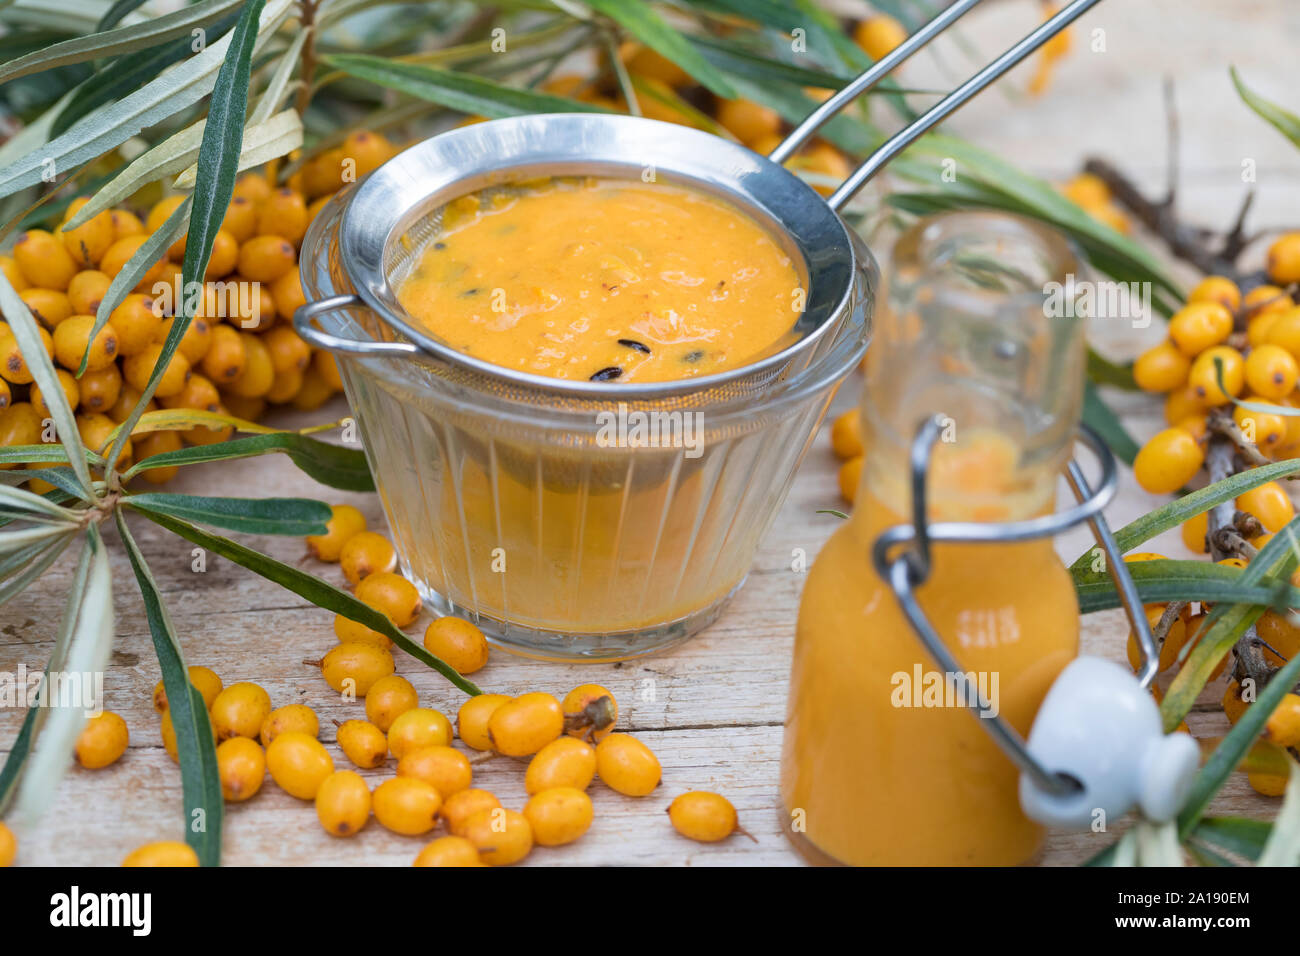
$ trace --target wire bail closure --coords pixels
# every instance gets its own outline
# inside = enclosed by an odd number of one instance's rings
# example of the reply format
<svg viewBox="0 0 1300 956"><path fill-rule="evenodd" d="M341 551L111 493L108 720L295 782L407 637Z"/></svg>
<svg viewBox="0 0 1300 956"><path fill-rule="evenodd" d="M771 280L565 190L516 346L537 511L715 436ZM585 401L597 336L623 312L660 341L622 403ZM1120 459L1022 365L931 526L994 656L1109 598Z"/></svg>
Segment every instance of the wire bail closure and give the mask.
<svg viewBox="0 0 1300 956"><path fill-rule="evenodd" d="M1105 557L1107 570L1115 584L1143 657L1137 680L1145 690L1156 676L1158 651L1135 585L1102 510L1114 497L1119 479L1114 456L1099 435L1085 425L1079 425L1078 439L1094 453L1102 473L1094 491L1075 458L1068 463L1065 477L1078 504L1061 512L1014 522L929 522L927 518L927 478L932 450L944 427L944 418L935 414L920 424L910 450L911 492L911 524L896 525L878 536L871 555L878 574L890 585L912 629L937 665L948 674L962 673L962 669L920 606L914 591L928 579L932 570L931 549L932 542L990 543L1023 541L1052 536L1086 521ZM992 713L990 705L977 691L971 710L1005 754L1044 791L1058 796L1078 792L1082 786L1076 778L1047 769L1029 752L1020 734L1001 716Z"/></svg>

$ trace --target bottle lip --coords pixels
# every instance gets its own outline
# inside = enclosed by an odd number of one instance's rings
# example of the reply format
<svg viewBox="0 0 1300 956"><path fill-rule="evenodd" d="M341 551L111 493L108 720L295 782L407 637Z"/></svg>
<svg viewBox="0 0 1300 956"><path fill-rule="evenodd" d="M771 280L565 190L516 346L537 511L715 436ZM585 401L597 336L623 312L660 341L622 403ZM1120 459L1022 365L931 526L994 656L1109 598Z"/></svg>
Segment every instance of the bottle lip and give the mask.
<svg viewBox="0 0 1300 956"><path fill-rule="evenodd" d="M938 303L950 303L967 315L993 317L1005 313L1009 307L1031 306L1050 294L1053 288L1067 288L1083 274L1087 267L1086 257L1068 237L1036 220L1016 214L991 210L964 210L938 214L919 219L896 240L891 263L893 273L911 283L923 283ZM1004 242L1022 255L1027 251L1035 254L1041 269L1040 275L1026 278L1024 292L1008 292L1006 288L982 288L969 281L957 280L962 273L950 267L958 239L963 236L976 236L986 242Z"/></svg>

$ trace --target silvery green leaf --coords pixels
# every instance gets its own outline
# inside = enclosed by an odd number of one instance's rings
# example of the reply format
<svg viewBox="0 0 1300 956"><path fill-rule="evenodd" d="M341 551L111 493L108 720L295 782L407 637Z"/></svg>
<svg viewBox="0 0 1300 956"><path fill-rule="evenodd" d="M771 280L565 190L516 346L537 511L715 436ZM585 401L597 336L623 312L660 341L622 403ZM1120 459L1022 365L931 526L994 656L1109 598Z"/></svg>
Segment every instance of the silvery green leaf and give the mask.
<svg viewBox="0 0 1300 956"><path fill-rule="evenodd" d="M298 63L301 51L310 33L308 30L297 30L287 49L280 54L277 65L250 118L250 125L255 126L267 121L276 113L288 90L292 74ZM246 141L252 131L246 131Z"/></svg>
<svg viewBox="0 0 1300 956"><path fill-rule="evenodd" d="M16 571L0 585L0 606L22 592L56 560L74 539L77 529L74 525L60 529L61 534L49 538L46 549L34 557L29 564L20 571Z"/></svg>
<svg viewBox="0 0 1300 956"><path fill-rule="evenodd" d="M42 340L39 327L27 306L14 289L6 276L0 273L0 313L4 314L32 375L48 406L58 435L67 448L72 467L80 483L87 492L92 492L91 479L85 457L86 450L80 436L73 413Z"/></svg>
<svg viewBox="0 0 1300 956"><path fill-rule="evenodd" d="M207 25L239 6L242 0L207 0L201 3L139 22L102 32L95 32L51 45L15 59L0 67L0 83L45 70L102 57L117 56L152 47L171 39L189 35L193 29Z"/></svg>
<svg viewBox="0 0 1300 956"><path fill-rule="evenodd" d="M16 0L0 11L0 22L56 30L60 32L81 34L94 32L103 16L109 10L109 4L100 0L61 0L57 3L46 0Z"/></svg>
<svg viewBox="0 0 1300 956"><path fill-rule="evenodd" d="M43 525L34 527L8 528L0 531L0 555L7 555L23 549L35 544L68 534L72 530L69 526L49 525Z"/></svg>
<svg viewBox="0 0 1300 956"><path fill-rule="evenodd" d="M0 487L0 507L31 513L35 516L41 516L45 520L52 520L65 523L74 521L78 518L72 511L54 504L42 496L27 490L18 488Z"/></svg>
<svg viewBox="0 0 1300 956"><path fill-rule="evenodd" d="M108 662L114 631L111 571L107 554L98 527L92 524L87 530L85 546L91 550L89 573L81 600L70 607L68 613L76 616L62 666L53 672L64 676L81 675L83 679L103 674ZM45 701L47 714L35 752L30 757L18 787L14 812L21 826L31 826L52 803L51 797L71 762L76 740L89 715L83 701L72 702L53 698ZM102 699L92 704L102 708Z"/></svg>
<svg viewBox="0 0 1300 956"><path fill-rule="evenodd" d="M1144 867L1176 867L1184 865L1184 858L1178 836L1177 824L1173 821L1158 824L1142 818L1135 824L1134 831L1137 850L1137 865Z"/></svg>
<svg viewBox="0 0 1300 956"><path fill-rule="evenodd" d="M63 134L0 171L0 196L7 196L19 190L42 182L51 169L56 173L73 169L109 151L149 127L193 105L212 91L232 38L229 33L194 56L162 74L134 93L79 120ZM271 0L262 11L258 24L259 42L269 37L296 7L295 0Z"/></svg>
<svg viewBox="0 0 1300 956"><path fill-rule="evenodd" d="M1300 764L1288 757L1289 779L1280 809L1273 823L1272 830L1257 862L1257 866L1295 866L1300 864Z"/></svg>
<svg viewBox="0 0 1300 956"><path fill-rule="evenodd" d="M192 163L197 155L206 120L200 120L174 134L139 156L100 189L68 221L67 228L75 229L100 213L121 203L143 186L178 172Z"/></svg>
<svg viewBox="0 0 1300 956"><path fill-rule="evenodd" d="M247 128L236 171L241 171L258 166L300 147L302 143L303 130L299 114L293 108L280 112L265 122ZM172 185L178 190L189 190L194 188L197 164L190 166L176 178Z"/></svg>

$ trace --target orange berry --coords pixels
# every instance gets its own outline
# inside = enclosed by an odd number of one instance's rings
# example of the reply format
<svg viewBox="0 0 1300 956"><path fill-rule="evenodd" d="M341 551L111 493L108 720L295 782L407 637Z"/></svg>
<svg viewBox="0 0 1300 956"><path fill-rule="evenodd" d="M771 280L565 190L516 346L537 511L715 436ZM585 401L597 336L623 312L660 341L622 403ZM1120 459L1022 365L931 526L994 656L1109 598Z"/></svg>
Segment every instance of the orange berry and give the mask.
<svg viewBox="0 0 1300 956"><path fill-rule="evenodd" d="M1225 341L1232 332L1234 321L1232 313L1219 302L1192 302L1171 316L1169 324L1169 334L1172 341L1182 353L1190 358L1195 357L1209 348Z"/></svg>
<svg viewBox="0 0 1300 956"><path fill-rule="evenodd" d="M1188 297L1188 303L1199 302L1216 302L1230 311L1235 313L1240 307L1242 299L1241 293L1235 282L1229 278L1211 275L1204 278L1194 287Z"/></svg>
<svg viewBox="0 0 1300 956"><path fill-rule="evenodd" d="M1189 433L1179 428L1170 428L1158 433L1140 449L1133 466L1134 475L1140 486L1154 494L1171 493L1181 488L1196 475L1204 461L1204 452Z"/></svg>
<svg viewBox="0 0 1300 956"><path fill-rule="evenodd" d="M1189 383L1196 395L1208 404L1223 404L1241 393L1245 384L1244 360L1240 352L1228 346L1216 346L1207 349L1197 356L1189 373Z"/></svg>
<svg viewBox="0 0 1300 956"><path fill-rule="evenodd" d="M1138 357L1134 364L1133 371L1135 380L1140 389L1150 392L1171 392L1182 387L1186 383L1191 364L1190 359L1178 348L1166 341L1148 350Z"/></svg>
<svg viewBox="0 0 1300 956"><path fill-rule="evenodd" d="M13 249L13 257L22 274L31 285L64 292L80 268L61 240L44 230L34 229L19 234Z"/></svg>

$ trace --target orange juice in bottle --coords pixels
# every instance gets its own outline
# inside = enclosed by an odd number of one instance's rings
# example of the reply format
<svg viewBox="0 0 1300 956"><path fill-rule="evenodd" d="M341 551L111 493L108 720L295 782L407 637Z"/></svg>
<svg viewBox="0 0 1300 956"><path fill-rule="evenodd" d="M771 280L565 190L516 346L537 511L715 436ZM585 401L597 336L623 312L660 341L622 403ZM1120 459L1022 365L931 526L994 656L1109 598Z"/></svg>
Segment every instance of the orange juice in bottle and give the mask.
<svg viewBox="0 0 1300 956"><path fill-rule="evenodd" d="M1067 242L1034 223L995 213L957 213L923 220L901 237L894 250L887 314L880 316L869 356L861 413L867 455L853 513L822 549L807 577L798 618L781 773L781 793L792 839L814 861L861 865L999 865L1026 862L1038 849L1042 829L1023 815L1017 798L1018 771L980 724L962 687L976 687L1023 736L1053 680L1078 651L1078 612L1074 588L1049 539L981 544L933 543L929 575L916 592L920 605L959 663L968 684L937 670L872 561L873 544L886 529L911 522L909 450L920 421L941 415L944 428L932 451L926 487L929 521L998 522L1031 518L1053 510L1058 477L1068 457L1082 402L1084 344L1082 323L1049 292L1078 268Z"/></svg>

